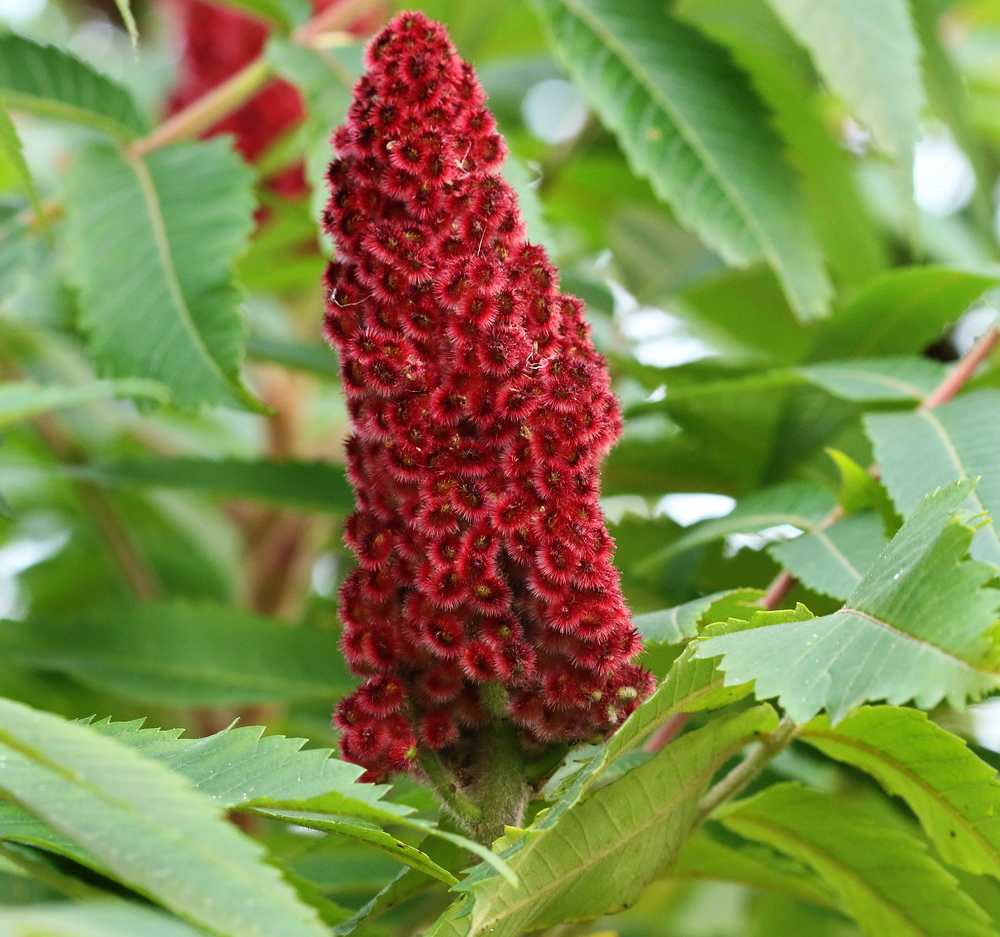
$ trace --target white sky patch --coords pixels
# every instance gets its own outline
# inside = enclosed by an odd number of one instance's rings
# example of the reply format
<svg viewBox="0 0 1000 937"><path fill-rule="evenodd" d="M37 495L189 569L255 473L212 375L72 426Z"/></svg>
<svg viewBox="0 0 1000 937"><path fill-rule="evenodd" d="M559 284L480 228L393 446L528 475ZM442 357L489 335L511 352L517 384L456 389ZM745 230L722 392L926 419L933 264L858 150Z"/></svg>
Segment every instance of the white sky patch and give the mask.
<svg viewBox="0 0 1000 937"><path fill-rule="evenodd" d="M803 531L795 526L787 524L782 524L764 529L754 534L730 534L725 539L726 543L724 553L725 557L730 558L744 548L759 551L771 543L793 539L801 535Z"/></svg>
<svg viewBox="0 0 1000 937"><path fill-rule="evenodd" d="M622 285L609 279L608 283L614 299L615 317L622 334L633 342L633 355L642 364L667 368L695 361L718 354L717 350L689 332L683 320L656 307L644 306Z"/></svg>
<svg viewBox="0 0 1000 937"><path fill-rule="evenodd" d="M985 305L978 305L969 310L957 321L952 334L952 340L959 355L965 355L982 335L997 321L997 310Z"/></svg>
<svg viewBox="0 0 1000 937"><path fill-rule="evenodd" d="M54 555L64 546L69 537L69 533L64 531L44 537L15 539L0 548L0 618L10 618L17 617L24 612L20 606L16 578L21 572Z"/></svg>
<svg viewBox="0 0 1000 937"><path fill-rule="evenodd" d="M16 26L27 23L39 16L47 4L47 0L0 0L0 20L4 20L11 25Z"/></svg>
<svg viewBox="0 0 1000 937"><path fill-rule="evenodd" d="M574 85L562 79L545 79L531 86L522 101L522 116L526 126L534 136L546 143L557 144L573 139L582 131L587 121L588 111L587 105Z"/></svg>
<svg viewBox="0 0 1000 937"><path fill-rule="evenodd" d="M943 128L936 128L928 132L915 146L913 175L915 200L919 208L928 214L940 217L946 217L959 211L967 205L975 189L975 176L969 159L952 138Z"/></svg>
<svg viewBox="0 0 1000 937"><path fill-rule="evenodd" d="M659 499L653 511L654 516L666 515L683 527L687 527L703 520L717 518L729 515L736 503L733 498L723 495L711 493L676 493L666 495Z"/></svg>

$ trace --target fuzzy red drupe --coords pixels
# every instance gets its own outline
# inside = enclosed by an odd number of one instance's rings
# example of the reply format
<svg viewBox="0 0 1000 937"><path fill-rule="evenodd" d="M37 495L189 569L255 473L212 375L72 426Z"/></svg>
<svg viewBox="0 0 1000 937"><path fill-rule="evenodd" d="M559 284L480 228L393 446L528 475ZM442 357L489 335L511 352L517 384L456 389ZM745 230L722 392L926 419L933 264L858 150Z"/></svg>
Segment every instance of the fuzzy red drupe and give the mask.
<svg viewBox="0 0 1000 937"><path fill-rule="evenodd" d="M472 68L460 59L442 27L418 13L403 13L371 42L347 121L333 137L338 157L329 167L330 201L323 221L338 247L327 273L326 335L339 352L354 433L347 446L348 474L357 494L357 511L347 522L347 541L360 561L341 589L345 655L365 681L336 710L344 755L367 768L369 779L415 768L419 745L456 765L477 745L477 727L491 719L509 719L527 752L599 737L613 730L651 689L652 677L632 662L640 648L612 561L613 544L598 504L600 462L620 433L621 421L604 360L594 349L579 299L559 293L556 272L542 247L527 243L514 192L498 172L506 151ZM503 713L484 703L485 686L502 687Z"/></svg>

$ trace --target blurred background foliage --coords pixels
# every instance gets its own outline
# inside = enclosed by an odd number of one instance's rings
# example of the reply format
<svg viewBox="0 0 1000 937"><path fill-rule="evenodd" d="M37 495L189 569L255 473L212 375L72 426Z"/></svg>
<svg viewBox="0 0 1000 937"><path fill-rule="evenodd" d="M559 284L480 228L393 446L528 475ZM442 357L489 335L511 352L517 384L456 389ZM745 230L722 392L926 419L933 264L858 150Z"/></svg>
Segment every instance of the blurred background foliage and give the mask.
<svg viewBox="0 0 1000 937"><path fill-rule="evenodd" d="M818 35L800 3L758 0L688 0L635 6L631 30L648 10L672 24L641 67L667 67L696 36L704 65L731 98L730 133L748 125L747 153L774 154L752 171L718 140L721 172L734 204L755 187L765 194L741 216L697 202L686 175L657 148L656 100L620 100L585 45L573 11L597 9L615 22L614 3L427 1L419 9L446 24L461 54L475 64L512 153L506 173L519 192L532 237L546 245L561 269L564 288L585 298L598 345L609 359L626 415L625 437L606 462L603 494L627 594L636 613L668 608L723 589L766 586L785 567L801 580L788 597L823 615L841 606L839 589L805 575L792 538L822 522L842 490L841 465L869 466L878 437L864 415L910 410L995 321L992 291L1000 279L997 184L1000 176L1000 5L990 0L841 3L846 19ZM24 158L8 133L0 153L0 380L0 690L7 697L73 718L95 714L205 733L239 718L330 747L330 704L351 682L337 651L336 589L351 561L338 531L353 501L339 466L347 425L334 354L322 346L320 274L331 249L317 230L330 132L343 119L365 36L396 10L391 3L352 2L350 15L308 49L288 36L293 0L249 0L234 5L277 13L264 61L302 91L308 115L247 169L220 144L213 164L198 146L174 168L197 199L206 192L204 226L188 230L189 252L217 253L218 280L235 256L236 316L246 328L225 381L164 389L162 375L132 360L143 329L143 290L103 297L94 270L143 270L142 238L114 239L128 214L95 189L95 128L25 106L14 46L0 44L0 102L9 105ZM114 0L0 0L0 22L20 35L63 48L129 90L140 140L161 122L182 61L168 0L132 0L135 44ZM659 881L613 926L620 935L850 935L858 931L836 910L744 884L710 881L698 870ZM271 848L333 900L355 908L395 873L395 861L365 847L293 835L283 828L263 832ZM791 778L852 795L858 804L910 830L914 825L859 774L833 767L815 752L792 749L778 758L759 783ZM991 761L1000 739L989 703L966 715L941 714ZM46 891L0 869L0 903L32 902ZM289 200L267 180L302 159L309 190ZM92 308L104 300L139 318L137 333L95 322ZM987 911L1000 914L997 883L969 878L968 887ZM884 542L877 521L843 546L853 558ZM386 920L402 934L429 912L417 904ZM973 392L1000 385L996 356L975 375ZM916 472L923 451L915 444L898 456ZM426 809L426 794L403 784L400 796ZM649 660L661 677L672 656L660 648ZM710 102L708 85L694 85L690 102ZM129 199L125 162L115 193ZM713 123L694 107L683 121Z"/></svg>

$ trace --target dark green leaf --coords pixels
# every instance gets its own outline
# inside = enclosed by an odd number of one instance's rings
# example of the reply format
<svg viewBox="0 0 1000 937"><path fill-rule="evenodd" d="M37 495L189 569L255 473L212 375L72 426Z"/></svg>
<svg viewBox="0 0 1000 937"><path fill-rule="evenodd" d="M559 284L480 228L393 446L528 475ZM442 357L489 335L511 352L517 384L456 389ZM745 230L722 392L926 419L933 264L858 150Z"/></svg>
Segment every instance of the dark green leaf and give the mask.
<svg viewBox="0 0 1000 937"><path fill-rule="evenodd" d="M86 685L128 698L176 705L199 706L308 699L334 700L346 691L352 682L346 673L335 632L290 626L226 606L164 602L123 608L82 619L9 621L0 624L0 642L6 658L24 666L69 674Z"/></svg>
<svg viewBox="0 0 1000 937"><path fill-rule="evenodd" d="M112 485L181 488L223 498L237 498L289 505L344 514L354 509L354 495L341 467L326 462L219 460L180 457L135 461L123 461L87 467L75 473L99 483Z"/></svg>

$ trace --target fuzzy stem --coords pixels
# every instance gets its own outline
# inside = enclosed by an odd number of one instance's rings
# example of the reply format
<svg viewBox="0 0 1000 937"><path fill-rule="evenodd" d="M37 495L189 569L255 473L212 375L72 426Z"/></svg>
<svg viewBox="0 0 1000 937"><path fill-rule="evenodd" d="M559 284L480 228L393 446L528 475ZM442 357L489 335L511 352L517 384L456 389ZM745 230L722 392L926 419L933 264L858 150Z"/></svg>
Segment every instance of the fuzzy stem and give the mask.
<svg viewBox="0 0 1000 937"><path fill-rule="evenodd" d="M492 720L482 733L474 789L474 798L479 807L480 817L470 831L476 840L487 845L503 834L504 826L518 826L522 824L529 795L529 788L525 780L526 770L525 758L515 728L509 721L506 695L501 684L494 682L482 687L482 702Z"/></svg>
<svg viewBox="0 0 1000 937"><path fill-rule="evenodd" d="M710 789L704 794L699 804L698 823L703 822L717 808L737 795L760 774L769 761L788 745L798 730L798 726L787 716L783 716L776 730L766 736L748 753L744 759Z"/></svg>
<svg viewBox="0 0 1000 937"><path fill-rule="evenodd" d="M462 793L456 781L437 756L427 750L420 750L418 757L420 765L443 804L466 830L472 830L481 820L481 810L476 804Z"/></svg>

